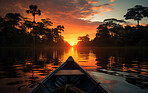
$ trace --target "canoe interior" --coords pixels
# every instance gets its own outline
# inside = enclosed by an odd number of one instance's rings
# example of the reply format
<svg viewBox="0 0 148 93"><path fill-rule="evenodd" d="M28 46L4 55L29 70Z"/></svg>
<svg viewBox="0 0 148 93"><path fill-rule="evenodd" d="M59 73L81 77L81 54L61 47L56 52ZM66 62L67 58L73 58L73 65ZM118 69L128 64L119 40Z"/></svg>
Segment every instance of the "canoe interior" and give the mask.
<svg viewBox="0 0 148 93"><path fill-rule="evenodd" d="M71 84L82 90L86 93L107 93L107 91L102 88L93 78L88 75L88 73L79 66L76 62L72 61L67 61L64 63L49 75L40 83L43 85L40 85L40 84L35 87L31 92L32 93L52 93L52 91L54 91L58 89L67 84ZM66 70L70 71L74 70L78 70L83 73L65 74L62 75L61 73L59 74L55 74L61 71L62 70ZM55 91L57 92L53 92L56 93L61 93L61 91Z"/></svg>

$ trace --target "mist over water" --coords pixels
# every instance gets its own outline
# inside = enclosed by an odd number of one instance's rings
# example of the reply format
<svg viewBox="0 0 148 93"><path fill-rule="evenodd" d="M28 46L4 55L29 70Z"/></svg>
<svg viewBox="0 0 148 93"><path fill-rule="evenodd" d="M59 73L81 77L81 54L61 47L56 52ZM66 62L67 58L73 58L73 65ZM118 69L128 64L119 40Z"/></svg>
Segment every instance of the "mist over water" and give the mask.
<svg viewBox="0 0 148 93"><path fill-rule="evenodd" d="M70 48L56 48L42 49L20 48L8 48L0 49L0 89L1 93L9 93L11 90L11 93L24 93L28 92L31 88L46 76L50 73L57 67L61 65L70 56L72 56L76 62L92 75L97 80L102 83L102 87L103 86L111 92L116 93L120 92L119 91L119 90L123 90L124 91L119 93L131 93L131 92L138 93L144 93L148 92L148 88L143 85L132 84L131 82L127 82L126 78L130 77L128 76L144 78L148 77L148 49L144 48L78 48L72 47ZM119 88L118 90L117 88L118 86Z"/></svg>

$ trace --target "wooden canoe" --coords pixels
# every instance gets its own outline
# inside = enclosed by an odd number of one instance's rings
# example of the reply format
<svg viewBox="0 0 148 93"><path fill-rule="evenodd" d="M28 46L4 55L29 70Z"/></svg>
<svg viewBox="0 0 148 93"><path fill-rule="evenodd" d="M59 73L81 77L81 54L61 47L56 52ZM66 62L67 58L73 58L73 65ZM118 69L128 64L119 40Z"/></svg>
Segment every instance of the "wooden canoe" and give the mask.
<svg viewBox="0 0 148 93"><path fill-rule="evenodd" d="M73 90L78 92L71 92L72 93L107 93L107 91L94 79L82 68L77 64L71 56L65 62L50 74L45 77L41 82L42 83L37 84L30 92L31 93L70 93L70 91L72 90L67 90L71 88Z"/></svg>

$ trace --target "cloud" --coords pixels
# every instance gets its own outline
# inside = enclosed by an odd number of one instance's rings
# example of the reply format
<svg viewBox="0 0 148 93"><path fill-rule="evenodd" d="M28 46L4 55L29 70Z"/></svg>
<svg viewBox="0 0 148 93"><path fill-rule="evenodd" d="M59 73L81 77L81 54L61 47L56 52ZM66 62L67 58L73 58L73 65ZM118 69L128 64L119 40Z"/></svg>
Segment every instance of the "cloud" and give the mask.
<svg viewBox="0 0 148 93"><path fill-rule="evenodd" d="M114 2L116 0L110 0L110 2Z"/></svg>
<svg viewBox="0 0 148 93"><path fill-rule="evenodd" d="M115 9L111 7L117 5L115 4L111 4L107 3L105 4L99 5L92 8L96 11L97 9L99 12L100 13L108 11L111 11Z"/></svg>
<svg viewBox="0 0 148 93"><path fill-rule="evenodd" d="M114 6L111 4L96 5L101 1L95 0L44 0L44 2L41 0L24 0L26 1L22 0L10 0L9 2L5 2L8 0L3 0L2 2L6 5L1 5L0 7L7 7L5 8L10 7L7 9L15 9L11 11L13 12L15 11L20 12L24 15L25 11L28 9L29 5L33 4L38 5L38 9L39 7L41 11L47 15L51 16L55 16L57 18L62 17L66 17L70 16L68 17L79 19L88 18L95 15L96 14L107 11L110 11L114 9L110 7ZM4 11L5 10L0 10L0 11Z"/></svg>
<svg viewBox="0 0 148 93"><path fill-rule="evenodd" d="M96 27L102 22L92 22L88 20L92 18L95 15L103 12L115 10L111 7L115 5L116 4L108 4L110 3L104 4L100 4L100 1L98 0L8 0L1 0L2 3L0 3L0 12L1 12L0 16L4 16L6 13L11 12L17 12L24 16L28 17L32 19L32 18L31 14L27 14L25 10L29 9L29 5L33 4L38 6L38 7L41 11L41 16L36 16L36 20L39 21L41 21L38 19L45 18L50 18L53 23L54 23L53 26L55 27L60 24L65 26L65 31L63 34L66 40L68 40L69 36L70 35L74 33L75 35L75 37L81 35L79 36L84 35L88 33L92 36L91 37L95 36L96 31ZM77 38L73 38L73 40L77 40ZM113 1L115 0L110 0Z"/></svg>
<svg viewBox="0 0 148 93"><path fill-rule="evenodd" d="M101 2L97 0L87 0L89 4L96 4Z"/></svg>

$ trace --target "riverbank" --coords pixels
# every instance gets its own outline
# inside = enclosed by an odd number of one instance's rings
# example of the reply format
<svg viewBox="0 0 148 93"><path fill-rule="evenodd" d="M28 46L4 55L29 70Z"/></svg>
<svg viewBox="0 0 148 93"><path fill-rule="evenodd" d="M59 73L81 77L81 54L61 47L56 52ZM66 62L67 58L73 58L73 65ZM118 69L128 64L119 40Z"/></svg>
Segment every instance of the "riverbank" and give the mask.
<svg viewBox="0 0 148 93"><path fill-rule="evenodd" d="M27 48L25 49L29 48L32 49L33 48L40 49L40 48L44 49L53 48L68 48L72 47L75 48L85 48L92 49L94 48L98 49L96 48L105 49L148 49L148 46L133 46L119 47L84 47L70 46L47 46L49 45L45 46L47 45L43 46L38 46L40 45L33 47L35 46L10 46L0 47L1 48Z"/></svg>
<svg viewBox="0 0 148 93"><path fill-rule="evenodd" d="M116 47L75 47L78 48L95 48L106 49L110 49L108 48L113 49L148 49L148 46L130 46L122 47L118 47L114 46Z"/></svg>

